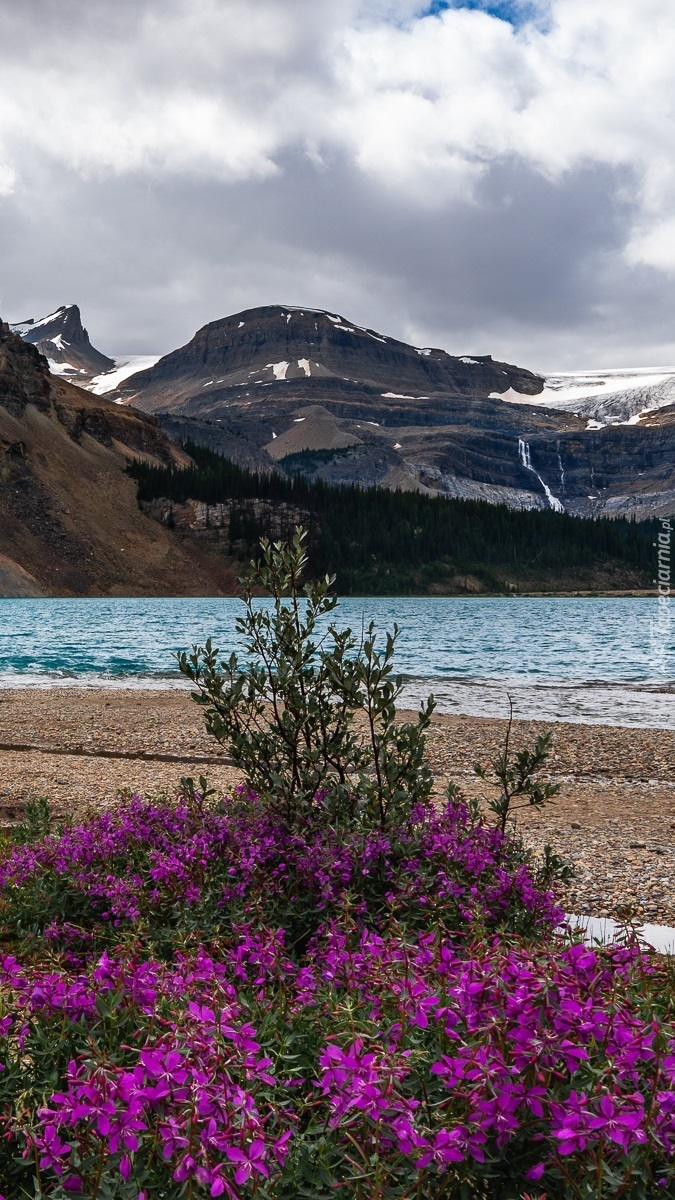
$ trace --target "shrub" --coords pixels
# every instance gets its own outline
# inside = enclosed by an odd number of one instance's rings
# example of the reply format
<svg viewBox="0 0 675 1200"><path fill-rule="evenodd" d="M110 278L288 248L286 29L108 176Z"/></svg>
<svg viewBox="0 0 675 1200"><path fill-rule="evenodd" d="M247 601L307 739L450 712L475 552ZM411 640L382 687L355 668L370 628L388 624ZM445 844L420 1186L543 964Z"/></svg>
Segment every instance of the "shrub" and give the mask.
<svg viewBox="0 0 675 1200"><path fill-rule="evenodd" d="M339 825L354 825L383 830L402 821L415 804L428 800L433 782L424 758L425 734L435 705L432 697L422 706L416 723L396 721L396 702L404 681L393 673L393 657L399 628L386 635L384 650L377 650L373 623L359 635L330 623L322 634L319 623L338 603L330 590L333 580L302 582L307 560L304 548L305 535L299 527L290 546L261 540L262 560L252 566L245 580L245 613L237 622L237 630L244 638L249 661L242 666L234 653L221 664L211 641L177 657L181 671L198 687L192 698L204 707L208 732L228 747L235 765L241 768L250 787L289 824L318 815ZM257 604L254 597L261 589L272 597L271 607Z"/></svg>

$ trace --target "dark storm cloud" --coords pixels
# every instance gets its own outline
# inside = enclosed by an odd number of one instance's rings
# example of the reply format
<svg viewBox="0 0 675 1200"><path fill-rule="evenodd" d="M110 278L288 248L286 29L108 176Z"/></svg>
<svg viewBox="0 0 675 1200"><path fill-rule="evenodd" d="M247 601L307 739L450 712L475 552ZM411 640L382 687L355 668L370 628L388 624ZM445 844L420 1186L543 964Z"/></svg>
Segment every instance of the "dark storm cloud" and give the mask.
<svg viewBox="0 0 675 1200"><path fill-rule="evenodd" d="M163 352L187 340L201 323L242 307L275 302L328 307L397 336L462 352L491 353L540 368L656 362L675 357L669 314L673 304L671 117L665 43L675 39L675 23L662 0L660 38L644 32L634 0L619 0L611 23L589 27L580 1L559 0L551 33L453 5L442 15L420 18L424 5L399 0L366 3L314 0L209 0L56 6L34 1L10 13L0 51L0 161L1 313L11 319L37 316L63 302L78 302L95 344L112 353ZM650 78L619 83L640 47Z"/></svg>

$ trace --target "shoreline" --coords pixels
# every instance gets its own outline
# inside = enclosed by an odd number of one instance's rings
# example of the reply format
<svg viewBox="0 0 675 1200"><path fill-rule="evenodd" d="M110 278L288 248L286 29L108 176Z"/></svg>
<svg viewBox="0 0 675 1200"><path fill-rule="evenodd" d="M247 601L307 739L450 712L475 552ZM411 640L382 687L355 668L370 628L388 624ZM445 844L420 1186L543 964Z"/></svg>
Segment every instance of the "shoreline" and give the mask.
<svg viewBox="0 0 675 1200"><path fill-rule="evenodd" d="M473 599L568 598L608 599L615 598L658 598L658 592L653 588L607 590L597 589L533 590L477 591L473 589L460 589L453 591L430 591L422 593L401 593L381 592L338 594L338 600L399 599L412 599L417 600L450 598ZM13 601L88 600L100 601L111 600L179 600L186 599L197 600L242 599L242 589L226 592L221 592L204 595L169 593L164 594L139 592L122 595L114 593L81 594L71 593L46 593L39 596L7 596L0 594L0 601Z"/></svg>
<svg viewBox="0 0 675 1200"><path fill-rule="evenodd" d="M404 675L399 710L413 712L433 693L437 715L498 719L507 717L511 700L517 719L559 724L608 726L613 728L675 731L675 680L669 678L657 679L576 679L528 674L479 677L449 673L435 676ZM102 693L140 695L152 693L157 695L188 694L193 685L181 675L128 673L115 675L92 671L59 675L45 673L0 675L0 700L17 692L37 695L53 692L57 695Z"/></svg>
<svg viewBox="0 0 675 1200"><path fill-rule="evenodd" d="M563 786L559 797L541 811L519 813L518 830L528 846L539 855L547 843L579 872L560 898L567 912L616 917L624 904L632 904L640 920L675 925L675 730L515 719L512 740L514 749L531 744L538 733L553 730L553 743L548 775ZM188 687L161 690L49 688L0 690L0 794L0 825L20 821L27 801L47 796L58 820L100 811L117 802L120 790L127 787L147 795L176 794L182 776L208 774L210 786L227 794L240 780L225 751L204 732L202 710L190 700ZM466 795L485 800L487 791L472 769L476 761L487 765L502 747L507 721L496 717L434 714L428 741L428 756L440 796L452 778Z"/></svg>

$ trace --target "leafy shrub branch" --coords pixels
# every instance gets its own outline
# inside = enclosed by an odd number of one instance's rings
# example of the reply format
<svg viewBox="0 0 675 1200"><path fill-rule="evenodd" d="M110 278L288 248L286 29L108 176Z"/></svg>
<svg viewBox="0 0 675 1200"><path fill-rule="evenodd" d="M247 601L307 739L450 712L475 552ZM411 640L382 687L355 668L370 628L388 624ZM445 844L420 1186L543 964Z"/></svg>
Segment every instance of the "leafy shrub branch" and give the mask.
<svg viewBox="0 0 675 1200"><path fill-rule="evenodd" d="M237 621L237 632L243 636L249 660L242 665L235 653L222 662L212 642L179 655L180 670L197 686L192 698L204 708L208 731L229 749L236 766L242 769L249 785L291 824L322 813L339 824L358 823L383 830L404 818L416 804L425 802L431 794L432 777L425 760L425 736L435 704L431 696L420 709L416 722L396 721L396 703L404 681L392 671L398 627L386 635L383 649L378 648L373 622L359 633L321 622L337 606L331 579L303 582L307 563L305 532L299 527L290 545L261 540L262 557L252 565L245 581L244 613ZM256 598L262 590L272 598L269 605Z"/></svg>

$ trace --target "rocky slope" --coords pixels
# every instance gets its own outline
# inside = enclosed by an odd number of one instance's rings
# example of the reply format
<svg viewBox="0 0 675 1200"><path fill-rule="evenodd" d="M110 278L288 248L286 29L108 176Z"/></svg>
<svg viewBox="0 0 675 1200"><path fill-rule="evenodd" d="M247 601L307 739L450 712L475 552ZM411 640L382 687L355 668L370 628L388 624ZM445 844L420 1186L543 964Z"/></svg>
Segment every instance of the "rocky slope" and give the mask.
<svg viewBox="0 0 675 1200"><path fill-rule="evenodd" d="M87 330L83 327L79 307L73 304L62 306L54 312L37 320L32 319L11 325L11 330L27 342L34 345L47 358L51 373L72 379L79 384L85 383L101 373L111 370L115 365L114 361L91 345Z"/></svg>
<svg viewBox="0 0 675 1200"><path fill-rule="evenodd" d="M130 376L113 395L118 400L155 414L172 437L191 438L254 468L299 470L332 483L354 482L506 503L514 508L551 507L582 515L632 513L641 518L675 511L675 378L659 372L646 379L619 372L605 376L542 378L521 368L480 356L453 357L443 350L410 346L323 311L273 306L248 310L204 326L187 345L160 359L152 369Z"/></svg>
<svg viewBox="0 0 675 1200"><path fill-rule="evenodd" d="M155 462L186 461L184 454L170 443L151 417L98 398L49 373L46 358L0 323L0 596L86 595L220 594L231 591L235 570L181 546L175 535L139 511L135 483L124 472L129 456L144 456Z"/></svg>

